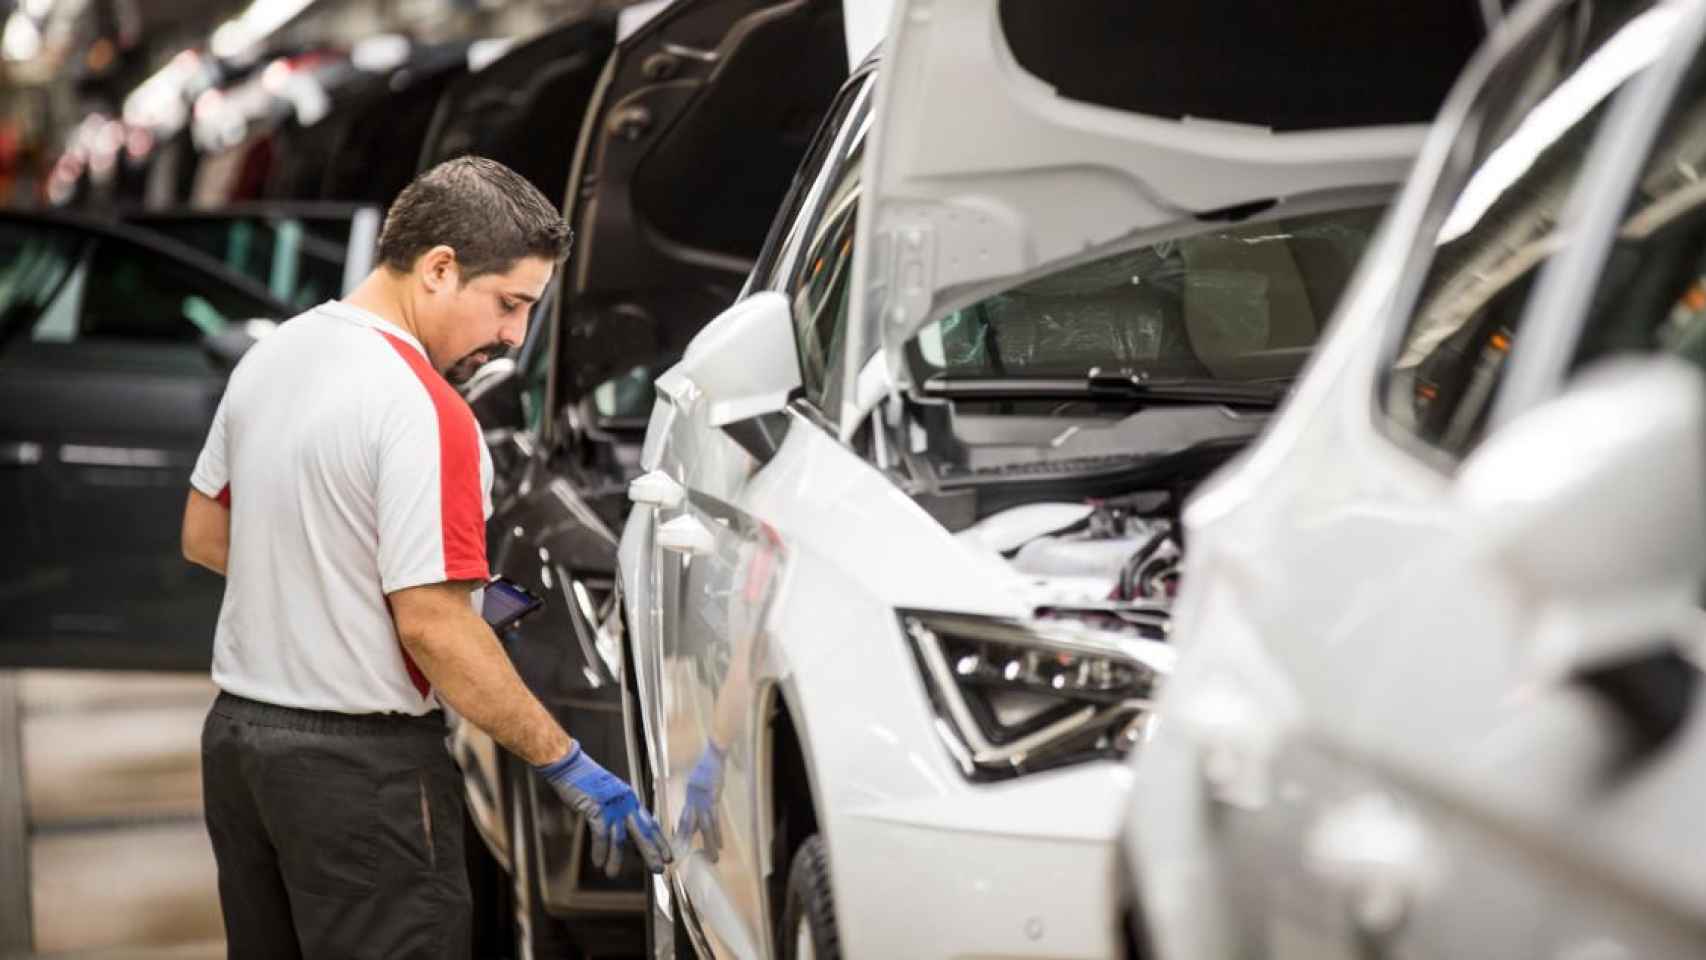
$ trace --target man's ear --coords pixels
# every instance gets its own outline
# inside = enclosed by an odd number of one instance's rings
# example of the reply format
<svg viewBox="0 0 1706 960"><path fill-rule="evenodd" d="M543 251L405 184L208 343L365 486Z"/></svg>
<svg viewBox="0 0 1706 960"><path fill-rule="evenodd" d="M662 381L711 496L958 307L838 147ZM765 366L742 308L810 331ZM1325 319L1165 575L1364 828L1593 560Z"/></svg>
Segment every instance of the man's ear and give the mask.
<svg viewBox="0 0 1706 960"><path fill-rule="evenodd" d="M440 244L431 248L418 259L416 265L416 273L430 292L435 293L459 283L459 268L454 249L447 245Z"/></svg>

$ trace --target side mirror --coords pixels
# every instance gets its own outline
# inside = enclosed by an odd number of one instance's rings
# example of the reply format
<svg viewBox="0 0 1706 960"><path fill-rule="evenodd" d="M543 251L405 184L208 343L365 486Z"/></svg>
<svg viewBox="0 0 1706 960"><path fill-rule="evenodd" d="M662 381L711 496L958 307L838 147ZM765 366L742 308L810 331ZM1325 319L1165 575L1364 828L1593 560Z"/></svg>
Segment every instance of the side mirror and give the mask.
<svg viewBox="0 0 1706 960"><path fill-rule="evenodd" d="M500 357L489 362L478 369L462 388L463 394L490 442L495 432L517 429L525 424L525 413L522 403L523 385L515 359Z"/></svg>
<svg viewBox="0 0 1706 960"><path fill-rule="evenodd" d="M1484 542L1536 606L1539 667L1551 675L1580 677L1604 667L1660 654L1697 631L1702 583L1706 581L1706 380L1697 368L1671 356L1609 361L1581 375L1562 395L1518 417L1489 437L1463 464L1453 493L1478 541Z"/></svg>
<svg viewBox="0 0 1706 960"><path fill-rule="evenodd" d="M264 337L279 327L278 321L266 318L248 320L204 336L201 342L204 353L227 375L232 371L245 353Z"/></svg>
<svg viewBox="0 0 1706 960"><path fill-rule="evenodd" d="M228 374L232 371L246 352L257 342L255 338L240 329L228 329L216 333L205 335L202 340L203 351L223 373Z"/></svg>
<svg viewBox="0 0 1706 960"><path fill-rule="evenodd" d="M785 295L766 291L745 298L721 314L693 339L679 364L659 381L659 391L669 396L677 395L665 381L679 375L692 382L706 402L709 424L723 429L762 460L774 452L775 430L757 427L784 409L802 385L795 346L792 313Z"/></svg>

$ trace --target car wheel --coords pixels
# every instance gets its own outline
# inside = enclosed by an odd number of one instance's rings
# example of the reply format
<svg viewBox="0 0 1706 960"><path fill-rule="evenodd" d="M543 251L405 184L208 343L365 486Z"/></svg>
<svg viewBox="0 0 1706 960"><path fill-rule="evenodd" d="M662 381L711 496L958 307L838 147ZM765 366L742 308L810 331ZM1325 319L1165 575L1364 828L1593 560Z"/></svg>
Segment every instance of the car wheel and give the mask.
<svg viewBox="0 0 1706 960"><path fill-rule="evenodd" d="M788 875L779 948L781 960L840 960L838 933L831 892L827 851L821 836L814 834L805 839L794 857Z"/></svg>

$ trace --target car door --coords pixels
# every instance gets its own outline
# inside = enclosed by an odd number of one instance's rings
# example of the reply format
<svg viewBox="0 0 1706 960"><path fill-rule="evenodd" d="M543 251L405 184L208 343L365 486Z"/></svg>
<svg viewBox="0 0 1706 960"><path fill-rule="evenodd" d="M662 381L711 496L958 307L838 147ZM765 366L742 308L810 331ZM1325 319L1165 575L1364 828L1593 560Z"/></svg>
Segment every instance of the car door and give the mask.
<svg viewBox="0 0 1706 960"><path fill-rule="evenodd" d="M1508 358L1498 365L1454 339L1423 341L1424 324L1412 324L1400 350L1469 374L1442 384L1421 424L1452 426L1420 435L1458 460L1446 509L1464 541L1452 556L1470 598L1492 614L1475 617L1501 629L1465 631L1460 643L1487 646L1505 667L1483 682L1420 690L1410 718L1374 714L1374 728L1348 756L1363 772L1385 771L1417 814L1408 827L1425 844L1434 823L1440 849L1421 856L1440 877L1436 897L1418 900L1415 918L1393 950L1448 956L1494 944L1501 955L1695 957L1706 953L1706 871L1686 838L1697 832L1692 799L1702 791L1701 624L1706 543L1695 451L1705 423L1665 403L1662 384L1679 380L1698 391L1706 371L1706 314L1701 300L1706 267L1706 220L1692 164L1705 161L1706 115L1706 4L1656 5L1626 19L1610 13L1604 48L1618 50L1625 80L1582 164L1572 213L1561 223L1572 241L1532 278L1532 292L1511 327L1490 335L1483 326L1467 346L1505 336ZM1549 547L1516 539L1523 510L1551 510ZM1386 674L1421 655L1414 633L1395 630ZM1591 412L1620 375L1630 383L1600 417ZM1481 217L1497 222L1517 204L1495 201ZM1466 717L1486 722L1474 738L1456 736ZM1428 760L1419 731L1443 731ZM1656 451L1677 451L1685 466L1667 469ZM1501 486L1516 497L1494 507L1487 490ZM1458 762L1441 763L1437 749L1455 742ZM1388 407L1401 411L1409 397L1388 396ZM1593 543L1579 556L1564 544Z"/></svg>
<svg viewBox="0 0 1706 960"><path fill-rule="evenodd" d="M203 346L207 335L240 329L251 318L282 319L285 307L192 253L125 232L79 227L76 223L18 217L0 221L9 257L5 287L35 291L7 304L0 350L0 448L6 455L8 529L27 531L24 550L8 550L6 577L10 611L2 629L6 660L111 667L206 667L223 587L221 579L182 560L178 537L188 480L224 386L226 366Z"/></svg>
<svg viewBox="0 0 1706 960"><path fill-rule="evenodd" d="M738 443L728 432L680 410L654 422L660 456L650 480L680 487L680 502L654 507L648 560L656 593L661 657L649 674L657 676L654 718L660 805L677 817L696 769L713 747L723 760L714 831L681 838L681 882L718 956L763 956L770 950L765 839L757 833L771 801L754 772L760 715L753 680L766 658L764 615L786 563L785 546L763 517L744 508L745 492L774 450ZM830 358L845 324L863 135L869 113L872 71L857 72L843 88L807 155L766 243L749 287L782 291L794 300L798 349L812 411L820 410L838 367ZM692 389L690 360L658 378L659 402L671 409ZM774 438L795 415L777 415L771 425Z"/></svg>
<svg viewBox="0 0 1706 960"><path fill-rule="evenodd" d="M1250 522L1251 549L1274 574L1194 598L1179 620L1181 637L1215 632L1214 651L1179 672L1173 721L1200 745L1200 779L1214 811L1208 847L1234 922L1205 938L1241 953L1284 957L1617 956L1688 955L1688 923L1676 911L1674 867L1653 870L1651 848L1690 829L1663 814L1657 797L1689 780L1678 764L1627 779L1601 768L1617 752L1615 719L1542 667L1548 627L1533 614L1553 606L1590 636L1595 595L1620 590L1614 576L1571 597L1538 596L1513 583L1506 562L1487 545L1488 517L1464 509L1453 488L1478 448L1499 438L1494 400L1529 358L1557 353L1585 360L1565 316L1591 302L1608 304L1622 326L1635 299L1626 287L1564 304L1544 297L1555 277L1599 277L1600 267L1559 253L1596 247L1581 199L1609 193L1602 156L1630 154L1632 104L1663 103L1650 84L1673 33L1693 34L1679 7L1536 4L1474 76L1468 107L1441 130L1458 137L1432 191L1398 289L1406 291L1373 377L1377 415L1367 427L1362 375L1345 374L1341 425L1320 409L1302 446L1334 454L1274 484L1279 512ZM1542 496L1552 481L1544 467L1506 464L1505 476ZM1658 313L1689 301L1691 273L1675 271ZM1252 637L1209 619L1214 608L1241 610ZM1641 172L1660 179L1681 157L1667 154ZM1623 233L1639 216L1627 214L1603 234ZM1667 260L1644 248L1628 262ZM1626 332L1616 342L1625 350L1644 342Z"/></svg>

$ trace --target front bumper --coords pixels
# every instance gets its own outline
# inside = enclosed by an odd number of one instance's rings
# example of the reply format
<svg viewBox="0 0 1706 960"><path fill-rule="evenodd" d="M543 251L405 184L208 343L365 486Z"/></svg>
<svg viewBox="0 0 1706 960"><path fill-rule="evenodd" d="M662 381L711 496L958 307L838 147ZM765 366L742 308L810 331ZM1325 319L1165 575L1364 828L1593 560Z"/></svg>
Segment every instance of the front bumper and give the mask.
<svg viewBox="0 0 1706 960"><path fill-rule="evenodd" d="M1129 793L1130 773L1123 765L1111 761L989 785L956 784L943 794L922 800L876 804L835 819L829 835L837 914L846 955L860 958L1106 958L1118 951L1116 892L1112 883L1118 827Z"/></svg>

